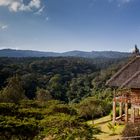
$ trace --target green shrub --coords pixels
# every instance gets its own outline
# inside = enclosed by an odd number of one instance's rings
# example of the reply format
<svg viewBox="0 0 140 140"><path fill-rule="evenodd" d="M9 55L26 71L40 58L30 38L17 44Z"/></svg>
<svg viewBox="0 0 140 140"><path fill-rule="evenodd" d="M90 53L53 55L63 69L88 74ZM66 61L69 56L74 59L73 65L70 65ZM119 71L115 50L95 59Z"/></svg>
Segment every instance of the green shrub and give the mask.
<svg viewBox="0 0 140 140"><path fill-rule="evenodd" d="M82 139L91 140L93 138L93 134L98 133L96 132L100 131L88 125L80 120L75 116L72 116L64 114L57 114L53 116L49 116L45 119L41 121L41 126L44 126L44 131L42 133L42 137L43 135L45 136L43 137L52 135L51 136L55 137L56 140L63 140L65 139L69 140L73 140L77 138Z"/></svg>
<svg viewBox="0 0 140 140"><path fill-rule="evenodd" d="M47 102L41 107L39 102L30 101L24 102L26 101L23 101L18 104L17 105L13 103L0 103L0 113L1 111L0 118L0 139L5 140L41 140L44 138L49 137L49 136L54 138L54 140L60 140L64 139L69 140L73 140L77 138L80 140L81 139L91 140L93 138L93 134L97 133L100 131L92 126L87 125L83 120L79 118L75 109L69 105L67 104L62 104L62 102L56 101L51 101Z"/></svg>
<svg viewBox="0 0 140 140"><path fill-rule="evenodd" d="M119 117L119 107L117 107L116 110L116 117ZM111 120L113 117L113 111L111 111L110 114ZM123 112L124 114L124 109Z"/></svg>
<svg viewBox="0 0 140 140"><path fill-rule="evenodd" d="M18 106L16 104L12 103L0 103L0 115L7 116L5 115L12 116L16 115L18 110Z"/></svg>
<svg viewBox="0 0 140 140"><path fill-rule="evenodd" d="M94 98L95 97L90 97L80 102L80 103L77 107L78 112L80 117L81 117L87 120L95 118L98 118L103 116L109 114L110 110L111 110L111 106L108 102Z"/></svg>
<svg viewBox="0 0 140 140"><path fill-rule="evenodd" d="M28 109L24 108L26 109L22 108L24 109L19 109L19 111L17 115L17 117L21 119L26 118L35 118L36 120L40 120L44 118L44 116L42 112L38 109L34 108L36 109L30 108L32 109Z"/></svg>
<svg viewBox="0 0 140 140"><path fill-rule="evenodd" d="M31 140L39 133L41 129L38 124L34 119L21 120L16 118L17 117L8 117L0 116L0 138L5 138L3 139L9 140L13 138L14 137L18 139L27 140L27 139Z"/></svg>
<svg viewBox="0 0 140 140"><path fill-rule="evenodd" d="M33 100L22 100L21 102L20 100L19 107L22 108L42 108L42 105L40 105L40 102Z"/></svg>
<svg viewBox="0 0 140 140"><path fill-rule="evenodd" d="M111 135L115 135L116 133L117 127L118 126L111 123L108 123L108 127L111 132Z"/></svg>
<svg viewBox="0 0 140 140"><path fill-rule="evenodd" d="M53 113L62 113L72 115L77 115L77 111L73 108L67 105L61 104L60 104L56 106L52 106L51 111Z"/></svg>

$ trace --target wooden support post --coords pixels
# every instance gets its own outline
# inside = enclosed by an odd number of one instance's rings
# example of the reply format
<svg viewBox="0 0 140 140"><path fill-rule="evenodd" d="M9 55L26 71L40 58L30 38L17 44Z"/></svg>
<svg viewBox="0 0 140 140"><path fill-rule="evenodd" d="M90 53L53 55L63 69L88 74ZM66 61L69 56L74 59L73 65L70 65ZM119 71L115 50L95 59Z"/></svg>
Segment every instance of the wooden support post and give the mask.
<svg viewBox="0 0 140 140"><path fill-rule="evenodd" d="M135 108L133 107L131 107L131 122L134 123L135 121Z"/></svg>
<svg viewBox="0 0 140 140"><path fill-rule="evenodd" d="M122 109L123 105L121 101L120 103L119 114L121 118L122 116Z"/></svg>
<svg viewBox="0 0 140 140"><path fill-rule="evenodd" d="M116 100L114 98L113 103L113 124L115 124L116 120Z"/></svg>
<svg viewBox="0 0 140 140"><path fill-rule="evenodd" d="M139 108L135 108L135 116L138 117L139 115Z"/></svg>
<svg viewBox="0 0 140 140"><path fill-rule="evenodd" d="M128 103L126 101L125 106L125 123L128 123Z"/></svg>

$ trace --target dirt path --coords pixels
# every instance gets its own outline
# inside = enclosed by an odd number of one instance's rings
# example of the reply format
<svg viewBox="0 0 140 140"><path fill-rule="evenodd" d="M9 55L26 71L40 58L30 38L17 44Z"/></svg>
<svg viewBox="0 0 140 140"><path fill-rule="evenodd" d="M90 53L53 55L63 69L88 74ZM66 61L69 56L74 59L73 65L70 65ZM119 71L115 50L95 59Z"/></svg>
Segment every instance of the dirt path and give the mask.
<svg viewBox="0 0 140 140"><path fill-rule="evenodd" d="M115 130L116 135L111 136L113 135L111 135L112 133L108 127L108 123L112 123L111 120L110 116L105 116L107 117L103 117L94 121L94 124L101 129L102 133L101 133L98 135L96 135L97 139L102 140L118 140L121 136L120 135L124 127L124 125L120 125L116 126L116 132ZM92 124L92 121L87 122L90 124Z"/></svg>

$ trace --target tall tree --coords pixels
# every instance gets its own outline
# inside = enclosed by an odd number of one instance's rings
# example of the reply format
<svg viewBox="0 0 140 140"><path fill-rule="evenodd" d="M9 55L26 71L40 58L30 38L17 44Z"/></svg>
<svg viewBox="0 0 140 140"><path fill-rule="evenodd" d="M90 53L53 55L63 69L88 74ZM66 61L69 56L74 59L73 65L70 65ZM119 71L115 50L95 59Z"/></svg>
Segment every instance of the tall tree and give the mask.
<svg viewBox="0 0 140 140"><path fill-rule="evenodd" d="M133 54L134 52L134 55L140 55L139 49L138 48L136 44L135 47Z"/></svg>
<svg viewBox="0 0 140 140"><path fill-rule="evenodd" d="M11 77L13 78L8 79L8 83L6 87L2 90L2 92L0 96L0 100L4 102L12 102L16 103L23 99L25 99L25 95L24 92L25 94L23 87L22 89L22 85L20 77L17 75L15 76Z"/></svg>
<svg viewBox="0 0 140 140"><path fill-rule="evenodd" d="M36 98L38 101L48 101L52 99L52 97L49 91L41 88L42 89L38 88L37 87Z"/></svg>

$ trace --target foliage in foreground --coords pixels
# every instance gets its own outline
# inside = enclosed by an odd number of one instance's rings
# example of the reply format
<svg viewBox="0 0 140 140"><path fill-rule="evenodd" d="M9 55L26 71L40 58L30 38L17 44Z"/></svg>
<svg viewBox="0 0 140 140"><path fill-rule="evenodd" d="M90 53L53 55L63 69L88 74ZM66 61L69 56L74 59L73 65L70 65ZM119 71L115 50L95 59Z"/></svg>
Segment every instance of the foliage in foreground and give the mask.
<svg viewBox="0 0 140 140"><path fill-rule="evenodd" d="M111 107L112 107L109 101L98 99L97 99L94 97L89 97L80 102L77 106L77 110L81 118L83 118L87 120L88 120L101 117L106 115L110 113Z"/></svg>
<svg viewBox="0 0 140 140"><path fill-rule="evenodd" d="M94 134L99 132L99 130L88 125L81 119L79 118L77 113L75 109L74 109L68 105L62 104L61 102L57 101L51 101L44 103L42 103L34 101L28 101L24 102L20 102L18 105L13 103L1 103L0 106L0 135L0 139L7 140L20 140L18 139L25 140L40 140L44 138L46 138L50 136L55 140L63 140L61 139L73 140L76 138L89 140L94 139Z"/></svg>
<svg viewBox="0 0 140 140"><path fill-rule="evenodd" d="M109 124L107 125L110 131L111 131L111 135L115 135L116 133L117 127L118 125L117 124L115 125L111 123L107 123Z"/></svg>

